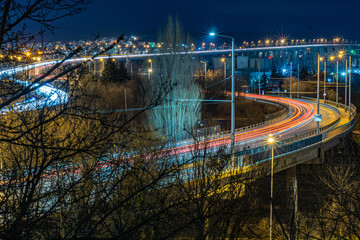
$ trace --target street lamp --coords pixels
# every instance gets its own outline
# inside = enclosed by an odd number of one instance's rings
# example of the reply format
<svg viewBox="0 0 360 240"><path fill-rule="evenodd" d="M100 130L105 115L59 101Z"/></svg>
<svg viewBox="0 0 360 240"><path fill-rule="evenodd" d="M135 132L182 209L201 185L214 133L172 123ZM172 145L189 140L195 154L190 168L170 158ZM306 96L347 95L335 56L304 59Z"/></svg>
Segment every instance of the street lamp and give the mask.
<svg viewBox="0 0 360 240"><path fill-rule="evenodd" d="M346 67L344 68L346 69L345 74L345 89L344 87L345 91L345 113L347 110L347 83L348 67L348 62L346 58L345 63Z"/></svg>
<svg viewBox="0 0 360 240"><path fill-rule="evenodd" d="M290 99L292 99L292 62L290 62Z"/></svg>
<svg viewBox="0 0 360 240"><path fill-rule="evenodd" d="M204 63L205 70L204 79L206 82L206 76L207 72L206 74L207 70L207 65L205 61L201 61L199 62Z"/></svg>
<svg viewBox="0 0 360 240"><path fill-rule="evenodd" d="M269 227L269 239L271 240L272 238L272 214L273 196L273 178L274 160L274 149L275 141L274 137L270 136L267 140L268 143L271 147L271 184L270 201L270 210Z"/></svg>
<svg viewBox="0 0 360 240"><path fill-rule="evenodd" d="M351 113L351 55L349 57L349 119L350 121ZM353 54L353 50L352 49L351 53L352 55Z"/></svg>
<svg viewBox="0 0 360 240"><path fill-rule="evenodd" d="M234 153L235 133L235 84L234 71L235 67L234 52L234 38L229 36L222 35L216 34L213 32L212 32L208 35L213 36L218 36L222 37L229 38L232 40L232 54L231 52L232 60L232 73L231 90L232 94L231 95L231 137L231 149L233 157L234 157Z"/></svg>
<svg viewBox="0 0 360 240"><path fill-rule="evenodd" d="M324 104L326 100L326 59L324 59L324 91L323 95L324 99Z"/></svg>
<svg viewBox="0 0 360 240"><path fill-rule="evenodd" d="M226 58L221 58L221 62L225 63L224 64L224 79L226 79Z"/></svg>
<svg viewBox="0 0 360 240"><path fill-rule="evenodd" d="M318 71L317 76L317 111L316 128L316 133L319 134L319 129L320 107L319 99L320 91L320 62L323 58L322 59L318 53L318 66L317 73Z"/></svg>
<svg viewBox="0 0 360 240"><path fill-rule="evenodd" d="M339 59L342 59L342 54L340 54L337 56L336 67L336 107L338 107L338 90L339 74ZM331 56L330 58L331 60L335 59L335 57Z"/></svg>
<svg viewBox="0 0 360 240"><path fill-rule="evenodd" d="M151 79L151 75L153 70L152 61L152 59L148 59L148 61L150 64L149 75L149 79Z"/></svg>

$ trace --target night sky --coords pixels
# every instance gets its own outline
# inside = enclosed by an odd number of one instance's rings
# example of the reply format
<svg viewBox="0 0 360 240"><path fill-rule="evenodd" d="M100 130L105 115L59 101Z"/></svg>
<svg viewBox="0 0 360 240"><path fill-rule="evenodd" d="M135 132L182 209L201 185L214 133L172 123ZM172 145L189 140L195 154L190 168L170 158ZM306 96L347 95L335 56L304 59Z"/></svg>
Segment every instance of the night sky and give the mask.
<svg viewBox="0 0 360 240"><path fill-rule="evenodd" d="M214 30L221 33L233 34L238 42L245 40L254 40L269 36L283 35L294 38L327 37L343 36L355 40L360 40L360 0L301 0L279 0L275 1L267 0L230 1L226 0L217 1L213 0L185 0L181 1L171 0L134 0L130 1L110 0L93 0L92 4L88 5L84 11L78 15L58 21L53 24L59 27L55 32L55 36L48 35L46 40L67 40L92 39L94 34L98 33L105 37L115 37L122 33L126 35L143 35L150 39L155 37L160 27L165 24L169 15L177 15L181 20L186 31L196 38Z"/></svg>

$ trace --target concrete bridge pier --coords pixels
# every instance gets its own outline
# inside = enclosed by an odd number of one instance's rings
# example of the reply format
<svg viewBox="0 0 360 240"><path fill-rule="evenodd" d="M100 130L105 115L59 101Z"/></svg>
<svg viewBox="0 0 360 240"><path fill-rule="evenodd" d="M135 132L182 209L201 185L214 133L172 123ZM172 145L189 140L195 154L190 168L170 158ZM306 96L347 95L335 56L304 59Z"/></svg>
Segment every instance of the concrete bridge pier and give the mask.
<svg viewBox="0 0 360 240"><path fill-rule="evenodd" d="M297 179L296 166L287 169L286 172L286 179L287 199L288 207L291 211L291 231L290 238L292 239L296 239L296 227L298 211L298 186Z"/></svg>

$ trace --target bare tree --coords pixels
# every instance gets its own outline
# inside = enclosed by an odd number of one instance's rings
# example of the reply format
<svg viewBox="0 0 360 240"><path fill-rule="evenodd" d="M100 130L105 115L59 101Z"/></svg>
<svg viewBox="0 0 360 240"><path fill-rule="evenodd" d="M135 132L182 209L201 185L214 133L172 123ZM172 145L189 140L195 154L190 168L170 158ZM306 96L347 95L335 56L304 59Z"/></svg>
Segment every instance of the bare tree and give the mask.
<svg viewBox="0 0 360 240"><path fill-rule="evenodd" d="M174 20L171 16L165 29L159 34L159 42L163 42L162 51L171 53L166 55L160 56L154 59L153 72L151 75L151 81L149 93L150 102L159 97L162 103L161 108L156 108L149 112L148 116L151 127L158 130L159 134L170 140L178 140L185 137L189 137L184 129L192 130L201 117L201 102L196 100L202 99L202 95L199 87L194 78L194 62L191 55L180 53L187 50L186 46L190 46L190 39L185 37L178 19Z"/></svg>

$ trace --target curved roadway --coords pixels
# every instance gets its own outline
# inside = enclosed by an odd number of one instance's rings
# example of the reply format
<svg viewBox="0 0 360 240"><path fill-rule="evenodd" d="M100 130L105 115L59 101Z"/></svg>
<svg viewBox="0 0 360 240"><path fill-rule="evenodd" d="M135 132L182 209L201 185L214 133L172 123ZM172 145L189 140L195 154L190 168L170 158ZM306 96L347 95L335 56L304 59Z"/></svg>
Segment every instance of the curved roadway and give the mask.
<svg viewBox="0 0 360 240"><path fill-rule="evenodd" d="M271 124L244 131L237 131L235 134L235 149L238 151L249 149L265 145L268 137L272 135L279 139L285 139L307 132L313 131L316 125L313 119L316 109L315 103L310 101L272 96L267 96L251 94L246 94L246 98L260 99L268 101L277 102L288 105L290 109L288 116L282 120ZM49 85L39 87L36 91L36 94L40 95L40 98L32 98L27 102L23 102L22 107L20 103L19 109L24 111L37 109L46 105L55 105L63 103L67 101L68 97L66 93ZM229 151L230 141L230 133L210 136L197 144L191 143L172 148L167 149L171 155L174 154L179 155L189 153L198 148L202 149L206 148L216 150L223 147ZM320 124L320 128L336 120L339 116L339 112L331 106L322 105L326 107L321 107L321 113L323 116L323 120ZM23 66L8 70L1 71L0 75L8 75L31 68L41 67L55 63L55 61L51 62L39 63L28 66ZM27 85L28 83L21 82Z"/></svg>
<svg viewBox="0 0 360 240"><path fill-rule="evenodd" d="M277 122L264 126L259 127L249 130L235 132L235 149L238 151L249 149L266 145L267 138L271 135L275 137L278 141L296 136L316 129L316 124L313 120L316 109L316 104L310 101L271 96L267 96L251 94L246 94L246 98L260 99L285 104L290 107L290 112L286 118ZM190 153L197 149L210 149L217 150L221 148L224 148L228 150L231 142L229 133L222 135L221 134L210 136L205 140L196 143L192 142L184 145L168 149L171 155L175 154L177 155ZM320 112L323 116L323 120L320 124L321 128L335 121L339 117L339 113L333 107L322 105L320 108Z"/></svg>

